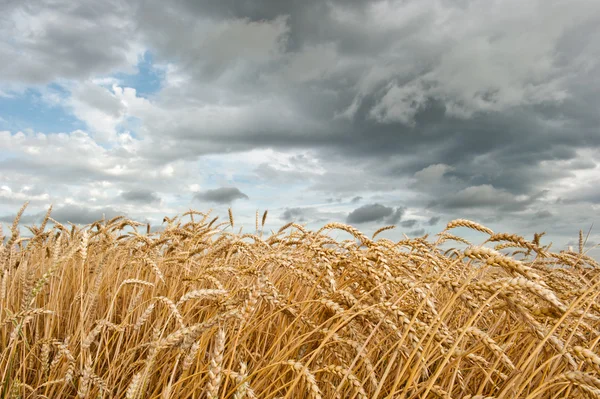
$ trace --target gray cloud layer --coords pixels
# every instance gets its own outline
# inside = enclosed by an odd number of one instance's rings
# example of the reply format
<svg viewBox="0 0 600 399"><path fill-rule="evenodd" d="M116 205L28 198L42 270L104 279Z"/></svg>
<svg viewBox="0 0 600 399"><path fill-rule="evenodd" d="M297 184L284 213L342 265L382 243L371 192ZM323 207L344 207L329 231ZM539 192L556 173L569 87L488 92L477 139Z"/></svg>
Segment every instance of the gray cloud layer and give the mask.
<svg viewBox="0 0 600 399"><path fill-rule="evenodd" d="M404 221L399 224L403 227L407 228L411 228L415 226L416 225L418 221L413 219L408 220Z"/></svg>
<svg viewBox="0 0 600 399"><path fill-rule="evenodd" d="M160 202L160 197L154 192L150 190L144 189L136 189L138 190L133 190L121 193L121 197L125 200L136 203L142 203L147 204L156 203Z"/></svg>
<svg viewBox="0 0 600 399"><path fill-rule="evenodd" d="M249 199L249 197L237 188L233 187L222 187L216 189L208 190L194 195L194 198L202 201L206 201L218 203L230 203L238 199Z"/></svg>
<svg viewBox="0 0 600 399"><path fill-rule="evenodd" d="M306 220L306 214L309 213L309 209L305 208L288 208L281 214L281 219L285 221L292 221L305 222Z"/></svg>
<svg viewBox="0 0 600 399"><path fill-rule="evenodd" d="M404 208L392 208L376 203L374 204L370 204L364 205L350 212L347 218L347 222L351 224L359 224L371 222L375 222L398 223L404 213Z"/></svg>

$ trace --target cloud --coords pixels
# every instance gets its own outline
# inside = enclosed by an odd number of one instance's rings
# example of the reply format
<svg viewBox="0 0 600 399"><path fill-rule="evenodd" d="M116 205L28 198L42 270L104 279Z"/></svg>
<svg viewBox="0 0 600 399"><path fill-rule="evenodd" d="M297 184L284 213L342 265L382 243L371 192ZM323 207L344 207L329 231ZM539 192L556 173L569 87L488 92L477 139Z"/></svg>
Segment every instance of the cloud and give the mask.
<svg viewBox="0 0 600 399"><path fill-rule="evenodd" d="M564 201L568 203L581 203L600 204L600 180L594 179L586 184L582 184L575 188L570 190L565 196Z"/></svg>
<svg viewBox="0 0 600 399"><path fill-rule="evenodd" d="M64 206L53 211L51 215L55 220L65 223L69 222L77 224L88 224L102 219L103 218L110 219L119 216L126 216L126 214L111 207L91 208L80 206Z"/></svg>
<svg viewBox="0 0 600 399"><path fill-rule="evenodd" d="M154 192L150 190L144 189L134 190L128 191L121 193L121 197L125 200L130 202L146 204L157 203L161 201L161 198Z"/></svg>
<svg viewBox="0 0 600 399"><path fill-rule="evenodd" d="M431 217L426 223L427 226L433 226L437 224L440 221L441 217L439 216L433 216L435 217Z"/></svg>
<svg viewBox="0 0 600 399"><path fill-rule="evenodd" d="M281 214L280 218L285 221L289 222L290 221L294 221L305 222L307 214L310 212L309 208L286 208L284 212Z"/></svg>
<svg viewBox="0 0 600 399"><path fill-rule="evenodd" d="M280 183L287 184L295 182L304 181L311 178L314 172L304 170L302 167L297 168L291 167L284 169L276 168L269 164L265 163L262 163L255 168L256 175L260 178L273 183ZM289 164L284 166L290 166Z"/></svg>
<svg viewBox="0 0 600 399"><path fill-rule="evenodd" d="M579 37L593 37L598 32L590 17L599 6L581 0L558 17L541 5L494 5L492 12L477 2L466 8L450 1L441 5L428 0L419 3L377 2L356 3L307 1L300 4L269 4L259 1L248 7L235 7L226 2L218 6L207 3L174 2L167 10L151 0L138 7L110 3L92 14L58 1L53 9L42 4L34 10L12 6L5 14L10 21L23 12L23 37L27 37L27 20L42 21L41 30L58 38L57 28L42 16L51 15L58 21L71 19L103 28L123 20L115 35L92 35L110 43L106 47L116 55L137 54L144 43L159 63L164 63L165 79L161 92L149 100L138 97L130 87L117 90L96 87L82 77L71 89L73 111L96 133L113 134L130 116L140 120L144 140L138 154L158 164L205 154L269 147L281 150L308 147L315 149L320 160L335 156L338 162L362 166L371 180L352 182L337 178L330 189L340 191L354 182L377 190L394 185L401 176L416 177L415 189L425 190L448 177L459 179L463 186L488 184L523 195L561 177L541 162L562 158L576 158L575 149L598 144L591 128L599 122L589 105L595 93L581 84L595 70L596 47L577 45ZM549 17L531 32L530 17L539 15ZM133 66L128 56L104 68ZM559 114L576 124L556 123L552 115ZM284 178L302 180L300 173L289 171ZM70 64L80 65L79 55L73 50ZM21 52L32 57L40 54L25 46ZM65 38L81 36L73 26ZM350 118L334 118L353 107ZM403 161L391 160L390 154L402 154ZM442 17L445 35L435 24ZM44 47L44 55L62 46ZM55 67L62 77L75 76ZM264 164L261 173L274 175ZM319 83L307 88L306 81ZM216 55L207 60L206 51ZM115 40L124 36L134 41ZM87 68L86 76L96 73ZM397 54L411 54L410 59ZM471 63L477 66L475 75Z"/></svg>
<svg viewBox="0 0 600 399"><path fill-rule="evenodd" d="M80 224L89 224L104 218L108 220L117 216L126 216L126 213L118 211L111 207L92 208L76 205L64 205L53 210L50 216L59 222L65 224L69 223ZM35 214L27 214L26 212L20 220L21 224L27 224L40 223L43 219L47 211L43 211ZM12 222L14 215L4 215L0 220L6 222Z"/></svg>
<svg viewBox="0 0 600 399"><path fill-rule="evenodd" d="M490 185L481 185L479 186L472 186L464 189L451 196L445 203L445 206L449 208L464 208L475 207L496 206L500 206L514 201L514 196L507 192L499 189L497 189Z"/></svg>
<svg viewBox="0 0 600 399"><path fill-rule="evenodd" d="M584 242L584 248L586 249L590 249L598 246L600 243L599 243L589 240ZM570 240L564 245L573 247L576 252L578 250L579 242L578 240ZM585 240L585 236L584 235L584 240Z"/></svg>
<svg viewBox="0 0 600 399"><path fill-rule="evenodd" d="M408 236L423 236L425 233L425 229L421 228L421 229L414 230L407 233Z"/></svg>
<svg viewBox="0 0 600 399"><path fill-rule="evenodd" d="M90 81L87 81L82 83L76 84L71 88L71 96L67 103L75 116L80 120L85 122L89 130L94 134L95 138L104 141L114 139L117 135L117 127L125 121L126 107L116 93Z"/></svg>
<svg viewBox="0 0 600 399"><path fill-rule="evenodd" d="M43 216L41 215L35 214L37 215L33 215L23 214L19 221L20 224L29 225L39 222ZM16 212L13 214L9 214L1 216L0 217L0 222L4 222L8 224L12 224L16 216ZM3 233L6 234L6 231Z"/></svg>
<svg viewBox="0 0 600 399"><path fill-rule="evenodd" d="M409 125L414 126L414 119L419 110L423 108L427 102L427 93L424 87L424 82L417 80L405 85L399 86L395 83L390 84L386 92L374 107L369 112L370 117L381 123L388 123L399 122L405 125Z"/></svg>
<svg viewBox="0 0 600 399"><path fill-rule="evenodd" d="M406 210L406 208L401 207L397 207L391 215L386 219L386 223L393 224L397 224L402 218Z"/></svg>
<svg viewBox="0 0 600 399"><path fill-rule="evenodd" d="M386 217L390 217L394 212L393 208L384 206L380 204L374 203L376 204L370 204L364 205L352 211L347 217L347 223L356 224L360 224L370 222L379 221L383 221Z"/></svg>
<svg viewBox="0 0 600 399"><path fill-rule="evenodd" d="M526 209L535 199L535 197L526 197L520 198L504 190L485 184L486 185L472 186L468 187L448 196L445 198L432 203L433 206L450 210L454 209L481 208L496 208L500 210L514 211ZM543 193L539 193L536 197L543 196Z"/></svg>
<svg viewBox="0 0 600 399"><path fill-rule="evenodd" d="M600 123L598 79L600 75L600 2L592 0L576 0L568 3L457 1L248 1L243 6L231 1L173 1L167 6L157 0L97 3L60 0L25 1L0 3L0 58L12 60L0 66L0 95L9 103L0 132L0 173L11 193L0 191L0 212L8 214L28 197L38 208L49 202L72 200L83 206L87 192L94 208L115 208L114 199L132 214L142 210L127 205L119 194L140 187L162 195L160 204L147 195L157 212L173 213L188 206L190 184L236 190L230 193L214 190L197 193L193 199L218 203L253 198L241 204L249 209L268 198L270 209L304 209L302 218L314 222L328 216L342 220L366 213L366 219L393 224L401 223L405 205L419 221L438 213L422 226L435 225L442 218L472 215L493 218L501 226L516 226L525 218L541 228L551 219L535 217L541 208L552 214L553 226L562 232L579 223L569 216L575 211L593 216L600 197L596 189ZM57 109L55 134L28 128L41 125L46 111L32 114L27 110L39 108L35 101L44 101L50 114ZM332 203L330 214L314 206L329 198L353 198L347 203ZM40 189L37 193L21 190L22 181ZM149 82L148 70L160 71L154 82ZM244 181L244 191L230 187ZM366 201L371 208L356 213Z"/></svg>
<svg viewBox="0 0 600 399"><path fill-rule="evenodd" d="M155 170L148 168L148 163L137 156L134 148L130 146L129 136L121 137L122 142L112 148L106 148L95 141L93 137L81 130L76 130L70 133L47 134L0 131L0 147L11 153L18 161L8 158L0 159L0 170L26 176L30 182L43 186L53 183L67 180L73 184L79 184L92 181L137 181L143 177L147 182L152 175L159 177Z"/></svg>
<svg viewBox="0 0 600 399"><path fill-rule="evenodd" d="M410 228L414 227L417 223L417 220L411 219L409 220L407 220L400 223L401 226L406 228Z"/></svg>
<svg viewBox="0 0 600 399"><path fill-rule="evenodd" d="M85 0L75 5L66 1L57 1L50 4L43 2L6 2L0 5L0 38L10 38L0 42L0 59L10 59L11 63L3 63L0 67L0 80L43 84L59 78L85 78L94 74L105 74L115 70L132 71L137 61L137 57L141 49L137 42L136 24L134 18L135 6L119 2L108 2L100 5L91 1Z"/></svg>
<svg viewBox="0 0 600 399"><path fill-rule="evenodd" d="M49 202L50 198L49 194L41 191L35 190L30 186L25 186L17 191L13 191L9 186L3 185L5 186L0 186L0 203L15 205L22 204L28 201L32 203L45 203Z"/></svg>
<svg viewBox="0 0 600 399"><path fill-rule="evenodd" d="M322 209L317 206L311 206L309 207L286 207L280 215L280 219L284 222L291 222L289 221L299 222L305 224L312 224L315 226L337 220L339 221L344 220L346 215L342 212L338 211L331 211L326 208Z"/></svg>
<svg viewBox="0 0 600 399"><path fill-rule="evenodd" d="M537 212L533 215L534 220L535 219L545 219L554 216L550 211L546 210L541 210Z"/></svg>
<svg viewBox="0 0 600 399"><path fill-rule="evenodd" d="M442 164L434 164L426 167L418 171L414 174L416 181L416 185L426 187L433 184L439 183L447 172L452 171L454 168L448 165Z"/></svg>
<svg viewBox="0 0 600 399"><path fill-rule="evenodd" d="M361 201L364 198L361 196L356 196L352 198L350 202L354 204L355 204Z"/></svg>
<svg viewBox="0 0 600 399"><path fill-rule="evenodd" d="M230 203L237 199L249 199L249 197L237 188L233 187L220 187L220 188L209 190L195 194L194 198L201 201L205 201L218 203L223 204Z"/></svg>

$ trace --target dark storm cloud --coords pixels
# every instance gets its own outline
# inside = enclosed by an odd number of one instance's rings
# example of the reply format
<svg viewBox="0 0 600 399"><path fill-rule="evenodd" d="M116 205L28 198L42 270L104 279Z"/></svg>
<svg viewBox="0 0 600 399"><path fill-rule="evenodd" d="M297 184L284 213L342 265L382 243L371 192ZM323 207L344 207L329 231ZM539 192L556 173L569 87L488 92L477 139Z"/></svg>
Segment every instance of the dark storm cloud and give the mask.
<svg viewBox="0 0 600 399"><path fill-rule="evenodd" d="M284 212L281 215L281 219L287 222L292 221L306 222L307 213L310 213L310 208L286 208Z"/></svg>
<svg viewBox="0 0 600 399"><path fill-rule="evenodd" d="M407 233L408 236L423 236L425 233L425 229L421 228L421 229L414 230Z"/></svg>
<svg viewBox="0 0 600 399"><path fill-rule="evenodd" d="M223 204L230 203L238 199L249 199L249 197L245 194L235 187L222 187L216 189L208 190L195 194L194 198L198 200L218 203Z"/></svg>
<svg viewBox="0 0 600 399"><path fill-rule="evenodd" d="M585 148L587 142L592 142L594 147L600 143L600 136L594 138L562 128L550 128L552 135L546 136L548 128L544 123L534 122L539 117L533 110L529 116L522 115L518 117L511 112L488 115L478 115L466 120L459 120L449 117L441 124L435 121L424 121L411 129L395 124L383 127L370 126L370 143L363 143L363 154L373 148L373 156L378 153L381 173L391 179L403 175L412 175L433 165L441 165L438 170L432 169L417 188L418 190L448 192L448 188L463 189L469 186L491 185L514 194L527 194L541 189L557 179L574 177L573 172L580 169L582 165L557 162L575 160L578 156L576 150ZM568 140L570 148L554 143ZM566 138L573 134L581 135L580 139ZM453 183L447 186L442 183L451 178ZM353 148L343 148L348 153L352 153Z"/></svg>
<svg viewBox="0 0 600 399"><path fill-rule="evenodd" d="M293 99L291 112L329 128L315 135L315 126L302 127L303 134L288 134L285 129L253 129L235 134L239 147L269 145L281 148L308 146L330 152L339 151L349 157L379 157L384 164L389 156L421 154L419 158L391 168L390 175L411 174L431 164L442 163L457 167L456 174L472 177L473 166L484 161L487 165L474 184L489 184L512 191L526 192L532 187L556 179L556 174L540 175L540 163L545 160L568 159L576 156L575 149L584 146L585 136L593 140L590 129L580 129L575 126L547 125L557 112L577 122L581 111L567 104L578 97L573 96L566 100L554 101L552 89L558 94L569 91L570 87L560 87L549 74L546 81L536 82L539 100L526 91L530 79L523 70L539 68L534 59L524 59L516 52L502 55L514 57L514 63L526 63L515 79L496 82L499 87L489 87L495 78L493 60L479 52L469 36L462 46L462 59L454 60L466 67L454 77L465 84L452 92L440 94L434 89L448 86L443 75L449 67L438 53L445 51L443 41L429 43L419 38L432 36L434 19L428 2L410 9L415 13L396 25L385 25L368 18L374 12L386 12L402 14L402 3L368 2L359 3L310 1L299 3L260 1L249 2L242 6L227 2L215 4L182 1L173 3L171 22L163 22L163 13L159 7L144 6L142 14L157 36L157 47L167 52L175 52L195 66L201 49L188 41L175 41L184 23L194 27L195 16L217 21L245 18L256 23L276 22L278 16L285 15L285 29L271 32L282 36L282 47L277 47L281 57L265 61L272 80L256 81L252 66L255 58L247 58L248 76L244 76L242 87L250 92L263 92L266 84L284 79L286 92L280 92L280 86L267 86L270 93ZM347 68L320 73L318 64L308 63L305 69L315 69L318 85L306 90L306 85L296 85L288 74L293 64L291 59L316 45L330 44L338 66L346 62ZM462 18L477 17L475 9L462 8L453 2L446 2L444 8L458 14L447 23L460 25ZM501 7L498 12L505 12L514 31L514 40L523 41L517 32L530 29L510 11ZM481 80L475 82L467 71L472 56L480 65ZM495 36L493 26L476 25L477 32L482 38ZM412 50L411 64L395 55L398 48ZM486 92L498 94L479 99L461 109L461 102ZM387 69L367 60L374 54L388 59ZM591 3L579 3L581 15L591 15L587 9L594 9ZM331 119L351 108L356 105L349 118ZM231 136L214 135L209 142L229 141ZM510 92L517 93L516 107L510 107ZM434 71L430 83L424 78L426 71ZM365 19L360 25L353 24L353 17ZM535 43L521 43L536 52ZM501 43L510 47L511 34ZM232 35L243 31L248 27L236 27ZM567 131L580 132L570 140ZM588 24L585 29L595 31L594 24ZM522 166L521 177L512 178ZM492 165L508 165L507 171ZM227 68L212 68L224 74ZM250 39L251 35L241 35L240 40ZM548 34L555 32L548 22ZM564 67L565 71L574 66L568 63ZM413 108L403 108L408 101Z"/></svg>
<svg viewBox="0 0 600 399"><path fill-rule="evenodd" d="M132 202L146 204L157 203L161 201L160 197L154 192L150 190L144 189L134 190L128 191L121 193L121 196L124 200Z"/></svg>
<svg viewBox="0 0 600 399"><path fill-rule="evenodd" d="M439 216L433 216L435 217L431 217L426 223L427 226L433 226L437 224L440 221L441 217Z"/></svg>
<svg viewBox="0 0 600 399"><path fill-rule="evenodd" d="M354 224L358 224L377 221L382 221L387 218L388 218L394 214L394 209L390 207L387 207L377 203L371 204L364 205L352 211L347 217L347 223Z"/></svg>
<svg viewBox="0 0 600 399"><path fill-rule="evenodd" d="M533 215L534 220L535 219L544 219L552 217L553 215L550 211L546 210L541 210L537 212Z"/></svg>
<svg viewBox="0 0 600 399"><path fill-rule="evenodd" d="M393 224L397 224L402 218L406 210L404 207L397 207L391 215L386 219L386 223Z"/></svg>
<svg viewBox="0 0 600 399"><path fill-rule="evenodd" d="M401 226L406 228L410 228L414 227L417 223L417 220L411 219L409 220L407 220L400 223Z"/></svg>

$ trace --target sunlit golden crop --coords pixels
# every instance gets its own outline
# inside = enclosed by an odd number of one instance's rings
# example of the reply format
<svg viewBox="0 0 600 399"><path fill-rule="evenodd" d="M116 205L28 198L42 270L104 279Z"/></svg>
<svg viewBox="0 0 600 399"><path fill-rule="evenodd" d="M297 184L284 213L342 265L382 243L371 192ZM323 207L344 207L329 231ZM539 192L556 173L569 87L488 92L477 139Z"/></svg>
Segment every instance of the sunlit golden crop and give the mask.
<svg viewBox="0 0 600 399"><path fill-rule="evenodd" d="M266 213L255 234L234 233L233 213L222 223L205 213L191 212L165 221L165 231L150 233L146 226L123 218L99 221L84 227L64 226L47 216L42 226L31 226L32 237L20 238L16 221L1 250L0 323L0 397L23 398L333 398L600 398L600 265L583 253L583 243L578 251L555 253L540 243L540 234L531 241L517 235L498 234L476 223L458 218L438 235L397 241L381 238L388 227L369 237L350 226L331 222L316 232L295 224L284 225L278 232L262 233ZM475 245L453 234L458 226L480 231L482 242ZM332 239L331 231L346 232L349 240Z"/></svg>

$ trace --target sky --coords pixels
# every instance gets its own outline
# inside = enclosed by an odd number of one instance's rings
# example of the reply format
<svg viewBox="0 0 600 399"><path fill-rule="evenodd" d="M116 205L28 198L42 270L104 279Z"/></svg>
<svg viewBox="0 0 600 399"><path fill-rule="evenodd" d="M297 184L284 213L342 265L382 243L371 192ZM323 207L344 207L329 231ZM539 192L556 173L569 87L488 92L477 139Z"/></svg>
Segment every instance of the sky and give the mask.
<svg viewBox="0 0 600 399"><path fill-rule="evenodd" d="M159 227L164 217L194 209L224 216L231 206L238 225L252 233L256 210L268 210L267 229L275 229L292 220L314 229L332 221L349 223L368 233L391 223L399 227L382 235L393 239L439 233L451 219L468 218L500 232L517 233L531 239L534 232L547 232L542 242L560 250L575 244L579 230L590 231L588 249L600 242L600 1L596 0L248 0L99 1L85 0L7 0L0 3L0 222L7 226L24 201L31 201L22 223L38 223L51 203L55 220L82 224L121 214Z"/></svg>

